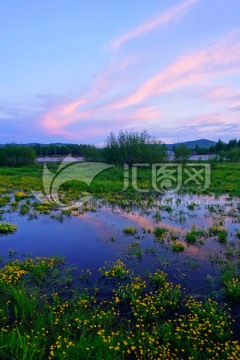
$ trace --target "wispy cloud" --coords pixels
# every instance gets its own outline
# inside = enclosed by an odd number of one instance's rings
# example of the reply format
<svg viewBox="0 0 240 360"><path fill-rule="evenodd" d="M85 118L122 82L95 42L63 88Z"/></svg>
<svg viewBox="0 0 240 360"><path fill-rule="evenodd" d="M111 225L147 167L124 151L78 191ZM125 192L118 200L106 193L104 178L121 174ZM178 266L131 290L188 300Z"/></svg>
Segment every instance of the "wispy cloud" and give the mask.
<svg viewBox="0 0 240 360"><path fill-rule="evenodd" d="M137 59L127 58L107 67L98 74L90 90L75 100L51 108L41 119L43 128L47 133L70 138L84 139L85 135L95 136L103 134L111 130L135 126L144 127L154 124L159 128L164 124L161 96L173 94L178 90L182 95L187 88L186 95L194 89L205 88L210 89L204 94L200 95L215 103L220 99L231 102L232 112L237 111L238 102L229 99L239 99L239 93L237 89L233 90L227 85L213 86L214 81L218 80L227 75L239 72L240 68L240 29L237 29L209 42L206 46L180 56L163 68L134 87L134 83L129 85L129 74ZM168 19L175 19L176 15L184 12L199 0L187 1L168 11ZM117 44L121 45L128 40L144 34L152 29L145 24L128 33ZM210 129L214 130L214 123ZM199 125L199 130L204 128ZM213 122L217 122L216 116ZM204 118L201 125L205 123ZM165 113L166 119L168 114Z"/></svg>
<svg viewBox="0 0 240 360"><path fill-rule="evenodd" d="M237 106L230 108L230 111L236 112L240 112L240 105L238 106Z"/></svg>
<svg viewBox="0 0 240 360"><path fill-rule="evenodd" d="M129 57L105 69L97 75L96 79L92 87L86 94L75 100L62 104L55 106L46 113L41 120L42 126L44 129L51 133L57 133L63 136L70 136L70 133L64 130L63 130L67 125L71 124L76 121L81 121L89 118L92 113L93 112L85 108L90 104L93 106L104 96L106 95L121 84L121 78L114 76L125 70L134 60Z"/></svg>
<svg viewBox="0 0 240 360"><path fill-rule="evenodd" d="M188 0L181 3L152 19L144 23L143 23L129 31L124 34L111 42L105 48L112 49L117 49L125 43L132 39L137 38L144 35L157 28L167 23L185 15L195 3L196 3L200 0Z"/></svg>
<svg viewBox="0 0 240 360"><path fill-rule="evenodd" d="M240 69L240 43L239 39L240 31L238 30L230 33L220 39L211 46L188 55L182 56L177 59L171 64L151 77L151 78L146 81L134 92L128 96L110 105L109 108L120 109L126 107L135 105L145 100L165 93L186 86L199 82L209 80L215 76L235 71Z"/></svg>
<svg viewBox="0 0 240 360"><path fill-rule="evenodd" d="M207 114L199 116L188 118L178 122L177 126L166 126L158 128L158 133L163 137L161 138L166 138L169 143L177 141L184 141L202 138L210 138L214 140L223 139L227 139L232 138L234 132L234 136L240 135L240 125L238 121L234 121L230 119L227 113L222 113L220 114Z"/></svg>
<svg viewBox="0 0 240 360"><path fill-rule="evenodd" d="M226 85L224 86L219 86L213 87L209 89L203 93L204 98L213 103L219 104L219 102L224 105L228 106L230 111L236 112L240 111L240 88L238 89Z"/></svg>
<svg viewBox="0 0 240 360"><path fill-rule="evenodd" d="M76 100L54 107L48 111L42 119L42 127L50 133L58 134L64 136L71 136L70 132L63 129L66 127L76 121L82 121L91 117L93 109L88 109L89 104L93 107L100 117L104 115L105 119L109 116L109 110L107 106L97 106L97 102L117 87L119 91L119 86L122 81L121 72L129 66L134 61L131 57L127 57L115 65L106 67L103 71L99 73L90 91ZM144 35L157 27L173 20L181 16L185 15L192 5L201 0L186 0L149 21L138 26L118 39L114 40L108 47L115 48L120 46L129 40ZM143 113L145 117L145 120L156 117L156 110L153 115L152 110L147 112L145 107L144 112L142 109L130 111L127 115L129 119L143 119Z"/></svg>

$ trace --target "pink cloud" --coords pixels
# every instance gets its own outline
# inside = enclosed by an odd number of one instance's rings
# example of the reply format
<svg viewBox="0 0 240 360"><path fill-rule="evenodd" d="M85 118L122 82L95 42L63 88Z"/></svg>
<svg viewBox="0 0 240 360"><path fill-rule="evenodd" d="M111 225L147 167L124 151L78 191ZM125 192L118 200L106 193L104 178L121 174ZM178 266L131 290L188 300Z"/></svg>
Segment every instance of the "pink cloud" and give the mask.
<svg viewBox="0 0 240 360"><path fill-rule="evenodd" d="M236 89L226 85L224 86L212 87L203 93L203 96L207 98L209 101L213 101L217 103L220 101L227 104L232 107L237 107L240 103L240 89Z"/></svg>
<svg viewBox="0 0 240 360"><path fill-rule="evenodd" d="M209 81L212 77L240 69L240 50L239 31L232 32L220 40L214 45L189 55L182 56L164 69L159 72L146 81L132 94L109 105L109 109L115 109L115 110L135 105L145 100L170 91L182 87L201 81Z"/></svg>
<svg viewBox="0 0 240 360"><path fill-rule="evenodd" d="M181 141L191 140L199 138L205 138L214 140L218 140L220 138L227 139L232 138L234 132L234 136L240 133L240 126L238 120L232 116L227 113L221 113L219 114L215 113L209 114L205 113L205 114L198 116L183 119L179 121L171 126L167 126L167 124L158 128L158 132L162 135L162 140L167 139L167 142L175 142L177 137Z"/></svg>
<svg viewBox="0 0 240 360"><path fill-rule="evenodd" d="M106 48L113 49L118 48L128 41L133 39L144 35L160 26L165 24L175 19L185 15L192 6L200 0L188 0L179 4L163 13L147 22L140 25L119 37L108 44Z"/></svg>
<svg viewBox="0 0 240 360"><path fill-rule="evenodd" d="M158 107L156 106L144 106L139 108L138 108L131 111L127 114L127 118L133 119L136 121L159 120L162 116L162 113Z"/></svg>
<svg viewBox="0 0 240 360"><path fill-rule="evenodd" d="M141 84L139 87L126 96L123 96L116 100L110 100L106 101L106 95L119 92L124 82L128 82L127 74L122 75L123 71L132 63L132 59L125 60L109 68L107 68L98 75L92 89L80 98L50 110L43 118L43 129L49 133L71 137L77 134L65 129L70 125L78 122L82 123L81 130L78 131L80 138L87 133L86 126L89 130L88 135L102 134L110 130L119 128L128 127L132 124L139 126L147 127L145 122L149 123L162 119L162 112L158 105L145 105L146 100L149 102L164 94L168 94L178 89L182 91L185 87L191 89L191 86L210 85L212 80L227 74L239 71L240 67L240 43L239 39L240 31L236 30L217 40L214 40L213 45L209 45L205 48L185 55L180 57ZM220 86L207 95L213 97L236 96L236 93L229 91L225 86ZM99 131L93 132L92 127L99 128Z"/></svg>
<svg viewBox="0 0 240 360"><path fill-rule="evenodd" d="M116 74L124 70L133 62L133 58L127 58L122 61L99 73L91 90L86 94L78 99L62 105L57 106L52 109L43 116L42 121L42 126L47 132L62 135L67 135L67 132L63 131L62 129L76 121L84 120L90 117L92 113L92 111L80 109L80 108L88 105L93 104L117 86L122 80L113 76Z"/></svg>

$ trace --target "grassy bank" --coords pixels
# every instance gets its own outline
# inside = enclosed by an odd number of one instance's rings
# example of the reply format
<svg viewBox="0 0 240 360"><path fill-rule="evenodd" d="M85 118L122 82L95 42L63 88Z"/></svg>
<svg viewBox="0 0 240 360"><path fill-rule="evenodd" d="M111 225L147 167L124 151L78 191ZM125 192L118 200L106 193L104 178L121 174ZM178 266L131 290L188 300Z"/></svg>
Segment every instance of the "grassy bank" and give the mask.
<svg viewBox="0 0 240 360"><path fill-rule="evenodd" d="M27 192L33 190L38 191L42 190L42 165L34 165L15 168L0 168L0 177L1 191L8 190L23 190ZM89 192L95 195L115 194L122 192L123 186L123 169L114 167L114 168L104 171L96 176L90 186L77 181L70 181L63 186L63 190L71 192L74 196L75 191L77 194L80 190ZM209 194L213 193L217 195L228 193L230 195L240 196L240 184L239 180L240 168L240 164L236 163L213 163L211 170L211 185L204 193ZM147 169L139 169L138 174L138 184L139 188L152 190L151 177L151 170L146 168ZM50 171L56 172L58 165L56 164L50 164L49 167ZM130 186L124 194L131 194L137 192L131 187L131 183ZM182 190L188 190L187 188Z"/></svg>

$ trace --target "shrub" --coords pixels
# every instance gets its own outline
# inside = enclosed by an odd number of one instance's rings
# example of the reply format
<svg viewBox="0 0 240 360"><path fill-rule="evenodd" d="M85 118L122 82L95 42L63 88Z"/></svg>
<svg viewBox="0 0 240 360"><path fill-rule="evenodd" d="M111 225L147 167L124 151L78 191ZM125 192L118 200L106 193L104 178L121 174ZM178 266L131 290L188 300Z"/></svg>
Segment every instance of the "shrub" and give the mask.
<svg viewBox="0 0 240 360"><path fill-rule="evenodd" d="M146 130L141 132L131 131L120 131L118 135L113 134L115 133L110 133L105 142L105 146L103 154L106 162L115 164L116 165L122 165L126 163L131 166L135 163L147 163L162 162L167 159L167 155L166 146L148 134Z"/></svg>

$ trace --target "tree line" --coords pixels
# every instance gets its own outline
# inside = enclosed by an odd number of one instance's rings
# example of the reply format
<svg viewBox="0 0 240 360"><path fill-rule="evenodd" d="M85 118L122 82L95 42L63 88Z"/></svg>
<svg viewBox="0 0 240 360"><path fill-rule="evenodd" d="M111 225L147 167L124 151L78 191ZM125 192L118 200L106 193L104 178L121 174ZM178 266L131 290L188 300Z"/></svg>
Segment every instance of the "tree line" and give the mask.
<svg viewBox="0 0 240 360"><path fill-rule="evenodd" d="M228 143L224 143L222 140L218 140L218 142L213 146L209 148L209 153L211 154L215 154L216 159L220 161L239 162L240 162L240 140L235 139L231 139Z"/></svg>
<svg viewBox="0 0 240 360"><path fill-rule="evenodd" d="M117 134L111 133L106 139L103 148L98 148L92 145L79 144L52 144L46 145L38 144L34 144L30 146L25 145L9 144L0 148L0 165L5 166L20 166L34 164L36 157L44 156L65 156L70 154L73 156L81 156L87 161L101 161L120 166L126 163L130 166L136 163L162 163L168 161L168 153L166 145L149 134L146 130L140 132L132 131L121 131ZM191 154L191 152L183 143L173 149L175 162L186 162Z"/></svg>
<svg viewBox="0 0 240 360"><path fill-rule="evenodd" d="M197 145L193 151L194 153L199 155L206 154L212 155L212 160L219 161L240 162L240 140L234 139L228 140L230 141L226 143L219 139L218 142L214 145L206 149L207 148L202 148Z"/></svg>
<svg viewBox="0 0 240 360"><path fill-rule="evenodd" d="M69 154L73 156L78 156L86 158L92 158L92 157L96 158L100 156L101 149L97 148L93 145L79 144L43 144L35 144L32 146L35 151L37 156L65 156Z"/></svg>
<svg viewBox="0 0 240 360"><path fill-rule="evenodd" d="M28 147L23 145L12 144L8 144L0 148L0 165L3 166L17 166L30 165L34 164L36 157L36 153L34 149L32 147Z"/></svg>
<svg viewBox="0 0 240 360"><path fill-rule="evenodd" d="M52 144L45 145L39 144L30 145L9 144L0 147L0 166L21 166L34 164L37 157L54 156L65 156L69 155L82 157L89 161L99 161L103 160L103 149L98 148L92 145L80 144L60 144L62 145Z"/></svg>
<svg viewBox="0 0 240 360"><path fill-rule="evenodd" d="M65 156L70 154L73 156L81 156L87 161L101 161L117 165L117 166L125 164L132 165L135 163L162 163L170 160L181 163L186 163L193 152L185 144L179 144L172 149L173 153L170 159L166 145L152 136L145 130L140 132L131 130L129 131L121 131L117 134L111 133L106 139L103 148L98 148L92 145L80 144L50 144L46 145L38 144L33 144L32 146L12 144L5 145L0 148L0 166L16 166L29 165L35 162L36 157L43 156ZM220 140L213 146L208 149L201 148L197 145L193 151L196 154L212 154L212 160L221 161L229 161L236 162L240 161L240 140L233 139L226 143Z"/></svg>

